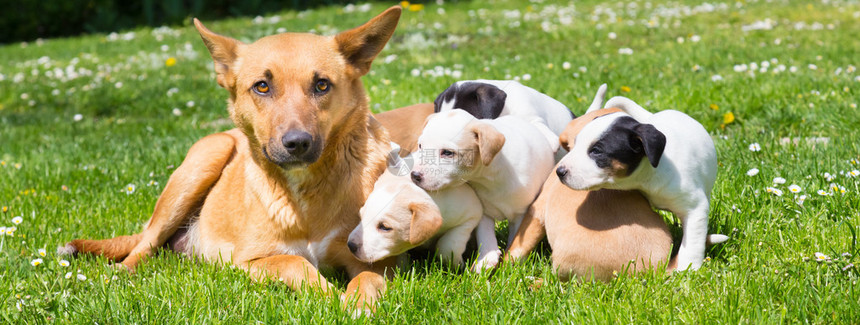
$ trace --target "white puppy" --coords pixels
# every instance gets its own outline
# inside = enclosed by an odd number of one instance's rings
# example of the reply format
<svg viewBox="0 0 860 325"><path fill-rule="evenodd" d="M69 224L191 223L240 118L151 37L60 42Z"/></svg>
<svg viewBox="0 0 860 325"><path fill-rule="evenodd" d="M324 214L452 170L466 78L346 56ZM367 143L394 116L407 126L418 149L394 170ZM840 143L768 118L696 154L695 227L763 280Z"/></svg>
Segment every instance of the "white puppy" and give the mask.
<svg viewBox="0 0 860 325"><path fill-rule="evenodd" d="M556 136L543 124L535 118L529 121L519 117L505 116L492 120L479 120L463 110L456 109L431 115L418 139L419 150L415 154L415 166L411 174L414 183L430 192L445 189L468 183L480 199L484 216L478 226L476 235L479 246L479 256L475 266L476 271L497 266L501 255L495 235L495 221L508 220L510 224L509 242L528 207L535 199L554 164L553 155L559 146Z"/></svg>
<svg viewBox="0 0 860 325"><path fill-rule="evenodd" d="M455 186L444 190L428 193L411 182L407 172L398 173L406 163L391 163L391 158L400 159L395 153L394 157L389 157L389 170L380 176L366 202L360 210L361 222L351 233L347 244L350 250L359 260L370 263L392 256L397 256L414 247L432 243L436 237L436 252L443 262L452 262L455 266L463 263L462 256L472 232L478 224L482 215L481 203L471 188L466 185Z"/></svg>
<svg viewBox="0 0 860 325"><path fill-rule="evenodd" d="M708 235L709 198L716 178L717 158L713 141L702 125L687 115L676 110L667 110L652 114L628 98L614 97L605 104L609 108L616 107L624 111L599 117L587 124L577 136L570 152L560 162L556 172L562 183L576 190L593 190L603 188L625 190L640 190L653 206L674 212L683 223L683 237L677 258L678 270L697 269L703 264L706 241L718 243L728 239L722 235Z"/></svg>
<svg viewBox="0 0 860 325"><path fill-rule="evenodd" d="M537 116L557 135L561 134L574 116L570 110L562 103L532 88L523 85L516 81L508 80L470 80L456 82L439 95L434 102L434 108L436 113L456 109L462 109L479 119L494 119L498 117L507 115L524 116Z"/></svg>

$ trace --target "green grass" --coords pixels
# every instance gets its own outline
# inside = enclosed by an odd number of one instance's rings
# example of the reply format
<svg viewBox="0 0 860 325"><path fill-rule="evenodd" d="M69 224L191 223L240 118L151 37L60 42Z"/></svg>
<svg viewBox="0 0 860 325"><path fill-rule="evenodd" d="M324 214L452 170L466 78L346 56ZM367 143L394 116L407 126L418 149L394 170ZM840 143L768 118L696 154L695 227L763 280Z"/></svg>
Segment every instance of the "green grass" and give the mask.
<svg viewBox="0 0 860 325"><path fill-rule="evenodd" d="M451 271L434 262L417 262L415 267L398 272L374 317L354 320L384 323L542 323L548 321L568 323L851 323L860 319L856 235L860 226L860 178L846 175L860 168L860 128L858 63L860 7L856 2L732 1L709 10L692 1L617 2L536 3L498 0L489 5L471 1L427 6L419 12L405 12L395 36L364 79L374 112L431 100L456 79L517 78L582 112L600 83L609 83L611 95L626 95L653 110L679 109L699 120L715 137L721 167L712 200L711 232L729 234L733 239L708 251L709 260L700 271L670 275L654 274L618 278L610 283L559 283L552 275L546 250L517 265L503 265L493 276ZM24 217L13 236L0 236L0 323L293 323L352 322L350 314L340 309L338 300L313 293L294 293L281 284L252 282L243 272L166 253L143 264L135 275L114 272L102 258L71 259L71 266L61 267L54 248L73 238L103 238L139 232L171 172L197 138L232 127L226 119L226 92L216 86L208 54L192 27L176 26L159 41L153 29L137 29L132 40L99 35L0 46L0 207L0 226L12 226L12 217ZM240 19L206 23L211 30L249 41L282 29L328 33L357 26L385 8L376 2L368 12L345 13L342 7L279 13L280 21ZM53 68L65 69L74 61L81 77L65 81L58 78ZM782 138L827 137L828 143L785 145ZM735 72L734 65L768 62L767 72ZM767 18L776 24L769 30L742 31L742 27ZM807 197L801 206L787 186L797 183ZM529 288L531 275L547 279L538 291ZM41 248L48 250L42 266L30 266ZM332 274L341 289L346 285L344 275ZM722 127L724 115L731 112L736 120ZM771 185L785 193L779 197L766 191ZM773 177L784 177L787 183L773 186ZM816 261L816 251L828 255L827 261ZM745 175L751 167L761 170L755 177ZM173 67L164 66L170 56L178 61ZM633 55L619 54L621 48L632 48ZM126 194L127 184L135 184L134 193ZM747 149L758 142L761 152Z"/></svg>

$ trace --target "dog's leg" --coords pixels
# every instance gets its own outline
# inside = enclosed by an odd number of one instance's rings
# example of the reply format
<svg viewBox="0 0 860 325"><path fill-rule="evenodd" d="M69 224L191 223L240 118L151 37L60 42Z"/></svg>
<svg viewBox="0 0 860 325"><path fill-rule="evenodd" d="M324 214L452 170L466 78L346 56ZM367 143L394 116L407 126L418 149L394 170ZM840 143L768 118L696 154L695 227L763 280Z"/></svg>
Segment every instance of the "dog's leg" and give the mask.
<svg viewBox="0 0 860 325"><path fill-rule="evenodd" d="M471 234L477 225L477 222L468 222L451 229L438 239L436 249L439 256L444 263L450 262L457 266L461 266L463 264L463 260L462 256L465 250Z"/></svg>
<svg viewBox="0 0 860 325"><path fill-rule="evenodd" d="M501 254L495 234L495 220L489 217L483 216L476 230L476 237L479 247L479 256L473 267L474 271L479 273L485 270L491 269L497 266L500 260Z"/></svg>
<svg viewBox="0 0 860 325"><path fill-rule="evenodd" d="M352 278L347 285L346 291L341 297L345 308L352 309L354 313L372 313L375 309L377 299L378 301L387 289L386 277L392 277L397 261L397 257L390 257L373 263L369 265L359 261L350 254L347 258L352 259L347 266L347 271Z"/></svg>
<svg viewBox="0 0 860 325"><path fill-rule="evenodd" d="M704 257L706 242L708 235L708 221L709 205L708 200L702 200L704 201L700 206L693 209L686 213L678 213L678 216L682 223L683 233L682 239L677 257L677 270L682 271L688 269L696 270L701 267Z"/></svg>
<svg viewBox="0 0 860 325"><path fill-rule="evenodd" d="M153 214L147 227L142 233L142 238L121 264L131 270L143 259L151 255L154 249L163 245L176 231L181 225L185 224L195 211L199 209L210 189L219 178L223 169L233 156L235 145L233 137L225 133L218 133L203 138L192 146L183 162L172 174L156 204Z"/></svg>
<svg viewBox="0 0 860 325"><path fill-rule="evenodd" d="M521 215L516 217L512 220L509 221L508 226L508 235L506 243L509 248L514 238L522 224L525 217Z"/></svg>
<svg viewBox="0 0 860 325"><path fill-rule="evenodd" d="M535 247L545 235L545 228L542 222L535 214L535 209L532 204L525 215L519 228L508 247L504 260L507 261L516 261L528 255Z"/></svg>
<svg viewBox="0 0 860 325"><path fill-rule="evenodd" d="M137 234L128 236L119 236L114 238L101 240L96 240L76 239L57 249L57 253L61 255L94 254L103 256L113 261L122 261L140 241L142 234Z"/></svg>
<svg viewBox="0 0 860 325"><path fill-rule="evenodd" d="M283 282L293 290L299 290L304 286L318 288L323 292L327 293L333 290L333 286L320 274L315 266L303 257L291 255L276 255L258 259L242 265L252 276L255 280L259 281L266 279Z"/></svg>

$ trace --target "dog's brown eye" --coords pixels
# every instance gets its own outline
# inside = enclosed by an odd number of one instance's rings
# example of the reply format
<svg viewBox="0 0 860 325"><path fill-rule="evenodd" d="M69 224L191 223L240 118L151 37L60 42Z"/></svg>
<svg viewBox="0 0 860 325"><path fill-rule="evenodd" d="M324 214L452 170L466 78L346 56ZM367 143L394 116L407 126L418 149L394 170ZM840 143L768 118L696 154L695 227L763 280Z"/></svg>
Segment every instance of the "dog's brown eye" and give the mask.
<svg viewBox="0 0 860 325"><path fill-rule="evenodd" d="M442 149L440 152L441 157L446 158L452 158L454 155L454 151L446 149Z"/></svg>
<svg viewBox="0 0 860 325"><path fill-rule="evenodd" d="M260 94L266 94L270 91L270 87L267 83L263 81L258 81L253 87L254 91Z"/></svg>
<svg viewBox="0 0 860 325"><path fill-rule="evenodd" d="M381 221L377 226L377 228L379 231L386 232L393 230Z"/></svg>
<svg viewBox="0 0 860 325"><path fill-rule="evenodd" d="M325 79L320 79L316 82L315 87L315 92L320 93L324 93L328 91L330 87L329 81Z"/></svg>
<svg viewBox="0 0 860 325"><path fill-rule="evenodd" d="M593 146L595 147L591 147L588 151L588 154L592 155L596 155L602 153L602 151L599 147Z"/></svg>

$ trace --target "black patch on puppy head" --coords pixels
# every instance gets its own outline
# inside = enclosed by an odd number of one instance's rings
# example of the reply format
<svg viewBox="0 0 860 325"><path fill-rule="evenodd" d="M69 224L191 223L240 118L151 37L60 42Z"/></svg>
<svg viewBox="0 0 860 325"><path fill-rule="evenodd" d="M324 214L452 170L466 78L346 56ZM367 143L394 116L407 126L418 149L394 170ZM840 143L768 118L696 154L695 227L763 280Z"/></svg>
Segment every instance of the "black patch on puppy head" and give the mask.
<svg viewBox="0 0 860 325"><path fill-rule="evenodd" d="M588 149L588 156L595 161L599 168L608 169L614 175L623 177L632 174L638 167L643 158L647 157L652 167L657 167L666 143L665 136L652 125L640 123L628 116L624 116L617 119Z"/></svg>
<svg viewBox="0 0 860 325"><path fill-rule="evenodd" d="M507 94L499 88L491 84L476 82L467 82L459 85L456 83L453 84L439 95L434 102L434 110L436 113L440 112L442 103L453 101L455 109L462 109L479 119L494 119L500 116L505 104Z"/></svg>

